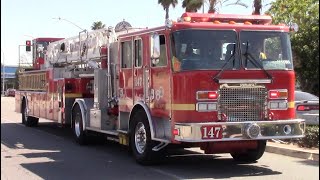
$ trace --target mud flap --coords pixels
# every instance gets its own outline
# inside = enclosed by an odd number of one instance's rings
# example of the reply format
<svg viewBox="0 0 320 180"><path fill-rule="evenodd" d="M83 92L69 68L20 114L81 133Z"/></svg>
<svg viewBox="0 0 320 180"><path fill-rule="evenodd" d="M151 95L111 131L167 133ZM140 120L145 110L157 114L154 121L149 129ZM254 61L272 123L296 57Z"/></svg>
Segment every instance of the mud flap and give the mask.
<svg viewBox="0 0 320 180"><path fill-rule="evenodd" d="M128 134L124 133L119 133L118 137L119 135L119 144L127 146L129 145L129 138Z"/></svg>

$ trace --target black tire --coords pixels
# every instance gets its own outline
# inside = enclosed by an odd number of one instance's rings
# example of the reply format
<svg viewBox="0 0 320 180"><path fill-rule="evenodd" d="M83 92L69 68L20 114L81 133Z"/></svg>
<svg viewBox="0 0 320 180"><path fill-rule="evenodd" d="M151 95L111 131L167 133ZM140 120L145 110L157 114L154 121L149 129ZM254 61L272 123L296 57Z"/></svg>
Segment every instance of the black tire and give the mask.
<svg viewBox="0 0 320 180"><path fill-rule="evenodd" d="M258 143L258 145L256 149L250 149L243 153L231 153L231 157L232 156L234 160L242 162L246 162L248 163L255 162L259 159L261 158L264 153L266 146L266 140L260 140L256 143Z"/></svg>
<svg viewBox="0 0 320 180"><path fill-rule="evenodd" d="M34 127L38 125L39 119L40 118L29 116L27 114L27 107L26 102L27 101L23 100L22 109L22 124L24 124L26 126L30 127Z"/></svg>
<svg viewBox="0 0 320 180"><path fill-rule="evenodd" d="M139 164L144 165L150 165L155 163L158 162L159 158L157 157L160 153L161 152L156 152L151 149L156 145L156 142L151 140L150 126L146 115L144 111L140 110L134 114L132 121L130 124L130 145L132 153L135 159ZM144 147L139 147L138 143L139 144L143 146ZM136 140L140 140L139 142Z"/></svg>
<svg viewBox="0 0 320 180"><path fill-rule="evenodd" d="M86 145L88 143L87 139L87 135L85 131L83 129L83 121L80 107L78 106L80 105L75 105L74 110L73 108L72 124L72 128L74 135L74 137L77 143L81 145Z"/></svg>
<svg viewBox="0 0 320 180"><path fill-rule="evenodd" d="M22 102L21 111L21 113L22 117L21 115L22 123L23 124L24 124L25 126L27 117L26 112L26 103L24 99Z"/></svg>

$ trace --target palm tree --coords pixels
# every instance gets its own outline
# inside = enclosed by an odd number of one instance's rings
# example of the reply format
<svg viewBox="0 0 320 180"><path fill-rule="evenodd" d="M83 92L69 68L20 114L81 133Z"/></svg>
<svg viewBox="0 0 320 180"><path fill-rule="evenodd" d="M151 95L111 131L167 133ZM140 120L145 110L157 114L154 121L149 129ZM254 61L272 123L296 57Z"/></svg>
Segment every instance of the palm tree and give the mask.
<svg viewBox="0 0 320 180"><path fill-rule="evenodd" d="M101 29L105 27L105 23L104 25L101 21L96 21L98 22L93 22L93 26L92 24L91 28L93 30Z"/></svg>
<svg viewBox="0 0 320 180"><path fill-rule="evenodd" d="M203 7L204 3L210 4L209 5L208 13L214 13L217 11L216 7L219 3L221 6L230 1L231 0L183 0L182 8L186 8L186 12L197 12L197 11L202 5ZM239 0L232 0L235 1L225 5L225 6L234 5L239 5L243 6L247 8L248 6Z"/></svg>
<svg viewBox="0 0 320 180"><path fill-rule="evenodd" d="M216 12L216 8L215 8L219 0L208 0L209 2L209 8L208 13L215 13Z"/></svg>
<svg viewBox="0 0 320 180"><path fill-rule="evenodd" d="M182 5L182 7L186 9L185 11L188 12L197 12L197 10L201 8L204 2L203 0L183 0Z"/></svg>
<svg viewBox="0 0 320 180"><path fill-rule="evenodd" d="M255 15L260 15L261 14L262 6L262 0L254 0L253 5L254 9L252 14Z"/></svg>
<svg viewBox="0 0 320 180"><path fill-rule="evenodd" d="M216 6L218 5L219 2L221 6L226 3L230 1L231 0L208 0L209 2L209 8L208 13L215 13L217 9L216 10ZM234 5L238 5L243 6L247 8L248 6L242 2L240 1L242 0L236 0L235 2L231 2L231 3L225 5L225 6Z"/></svg>
<svg viewBox="0 0 320 180"><path fill-rule="evenodd" d="M158 4L161 4L166 12L165 19L169 19L169 8L171 4L174 9L175 7L178 3L178 1L176 0L158 0Z"/></svg>

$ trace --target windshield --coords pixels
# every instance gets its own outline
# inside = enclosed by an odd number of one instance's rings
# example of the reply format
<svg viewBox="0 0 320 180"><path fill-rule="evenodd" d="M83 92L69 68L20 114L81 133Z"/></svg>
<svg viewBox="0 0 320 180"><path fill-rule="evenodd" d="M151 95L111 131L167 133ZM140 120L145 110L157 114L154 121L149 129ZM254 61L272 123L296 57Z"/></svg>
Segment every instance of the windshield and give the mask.
<svg viewBox="0 0 320 180"><path fill-rule="evenodd" d="M254 62L260 63L264 69L268 70L272 70L272 69L276 70L293 69L291 47L288 33L282 32L260 31L240 31L240 38L242 58L243 66L248 69L256 69L260 67Z"/></svg>
<svg viewBox="0 0 320 180"><path fill-rule="evenodd" d="M236 45L237 39L236 32L232 30L192 30L182 30L174 32L171 37L172 41L172 59L173 67L174 71L197 70L215 70L220 69L226 64L228 65L223 69L240 68L238 53L234 53L238 50Z"/></svg>

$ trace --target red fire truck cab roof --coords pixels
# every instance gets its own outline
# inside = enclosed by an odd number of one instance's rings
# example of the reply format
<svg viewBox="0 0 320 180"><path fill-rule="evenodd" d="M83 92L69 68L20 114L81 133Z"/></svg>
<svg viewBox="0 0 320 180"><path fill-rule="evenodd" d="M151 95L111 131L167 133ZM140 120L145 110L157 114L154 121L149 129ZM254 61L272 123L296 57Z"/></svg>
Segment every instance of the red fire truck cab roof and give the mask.
<svg viewBox="0 0 320 180"><path fill-rule="evenodd" d="M261 24L269 24L273 21L272 20L271 16L267 15L249 15L229 14L222 14L206 13L200 14L202 13L196 13L184 12L181 17L184 21L197 22L202 22L231 23L242 23Z"/></svg>

